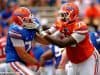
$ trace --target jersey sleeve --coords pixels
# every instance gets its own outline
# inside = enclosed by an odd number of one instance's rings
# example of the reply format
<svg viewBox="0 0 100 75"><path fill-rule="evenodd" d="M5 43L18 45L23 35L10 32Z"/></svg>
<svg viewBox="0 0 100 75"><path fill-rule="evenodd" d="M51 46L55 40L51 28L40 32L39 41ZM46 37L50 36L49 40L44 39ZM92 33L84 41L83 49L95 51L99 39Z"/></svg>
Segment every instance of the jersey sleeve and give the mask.
<svg viewBox="0 0 100 75"><path fill-rule="evenodd" d="M19 39L13 38L12 37L10 38L12 43L14 47L25 47L24 42L22 39Z"/></svg>
<svg viewBox="0 0 100 75"><path fill-rule="evenodd" d="M88 27L83 23L79 23L77 28L75 29L71 35L76 41L78 43L82 41L86 38L86 34L88 33Z"/></svg>
<svg viewBox="0 0 100 75"><path fill-rule="evenodd" d="M8 35L14 47L15 46L20 47L24 47L24 42L22 38L22 35L18 32L20 31L15 30L11 29L13 30L9 30Z"/></svg>
<svg viewBox="0 0 100 75"><path fill-rule="evenodd" d="M22 36L18 31L14 30L10 30L8 33L9 36L13 38L20 39L22 38Z"/></svg>

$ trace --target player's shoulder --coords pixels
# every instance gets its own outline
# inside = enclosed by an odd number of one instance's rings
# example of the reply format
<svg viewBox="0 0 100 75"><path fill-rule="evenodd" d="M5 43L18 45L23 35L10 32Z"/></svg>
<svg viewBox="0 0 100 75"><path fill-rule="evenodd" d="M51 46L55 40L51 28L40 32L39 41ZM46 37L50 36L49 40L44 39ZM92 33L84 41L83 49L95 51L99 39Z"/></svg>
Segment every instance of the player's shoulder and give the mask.
<svg viewBox="0 0 100 75"><path fill-rule="evenodd" d="M22 34L22 32L23 28L15 24L11 24L9 28L8 35L15 38L21 38Z"/></svg>
<svg viewBox="0 0 100 75"><path fill-rule="evenodd" d="M82 21L79 21L75 23L75 29L78 30L88 30L88 27L86 23Z"/></svg>
<svg viewBox="0 0 100 75"><path fill-rule="evenodd" d="M77 27L78 28L82 28L80 27L84 28L82 27L87 27L87 24L86 23L82 21L79 21L75 23Z"/></svg>
<svg viewBox="0 0 100 75"><path fill-rule="evenodd" d="M86 25L87 24L82 21L79 21L75 23L75 27L74 30L75 32L83 34L88 33L88 26Z"/></svg>
<svg viewBox="0 0 100 75"><path fill-rule="evenodd" d="M24 29L22 27L18 25L13 23L13 24L10 25L9 30L14 30L18 32Z"/></svg>

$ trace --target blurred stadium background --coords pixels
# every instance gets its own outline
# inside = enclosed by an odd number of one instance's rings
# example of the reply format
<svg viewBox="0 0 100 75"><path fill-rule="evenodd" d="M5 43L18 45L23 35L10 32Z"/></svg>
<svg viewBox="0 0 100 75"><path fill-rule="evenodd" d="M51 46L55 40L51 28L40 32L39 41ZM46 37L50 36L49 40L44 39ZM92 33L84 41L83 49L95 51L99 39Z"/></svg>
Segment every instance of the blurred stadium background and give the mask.
<svg viewBox="0 0 100 75"><path fill-rule="evenodd" d="M0 0L0 37L4 36L5 34L6 36L7 29L11 22L11 19L10 18L13 11L14 10L18 7L23 6L30 8L33 14L35 14L35 16L39 17L42 25L50 25L54 22L57 15L57 11L62 4L66 2L72 2L76 3L79 6L80 10L80 18L82 19L88 24L90 32L91 31L99 31L100 29L100 0Z"/></svg>

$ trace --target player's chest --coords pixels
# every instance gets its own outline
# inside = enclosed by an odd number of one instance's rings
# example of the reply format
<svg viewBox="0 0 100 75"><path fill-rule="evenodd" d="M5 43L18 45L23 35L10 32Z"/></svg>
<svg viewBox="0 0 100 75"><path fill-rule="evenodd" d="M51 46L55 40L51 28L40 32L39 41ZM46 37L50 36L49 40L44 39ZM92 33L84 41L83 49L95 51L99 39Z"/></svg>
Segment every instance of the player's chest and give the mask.
<svg viewBox="0 0 100 75"><path fill-rule="evenodd" d="M32 41L34 39L36 32L34 31L26 31L26 29L24 33L23 31L23 35L22 33L24 41Z"/></svg>
<svg viewBox="0 0 100 75"><path fill-rule="evenodd" d="M75 28L74 26L67 26L66 28L65 26L61 32L62 33L66 35L70 35L74 32Z"/></svg>

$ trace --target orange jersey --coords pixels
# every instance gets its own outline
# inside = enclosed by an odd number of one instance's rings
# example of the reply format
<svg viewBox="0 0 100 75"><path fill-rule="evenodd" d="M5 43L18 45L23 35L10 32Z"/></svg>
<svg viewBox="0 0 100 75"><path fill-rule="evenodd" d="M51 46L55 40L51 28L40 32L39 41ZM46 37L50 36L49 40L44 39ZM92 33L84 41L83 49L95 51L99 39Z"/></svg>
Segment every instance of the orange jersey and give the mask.
<svg viewBox="0 0 100 75"><path fill-rule="evenodd" d="M69 35L67 36L71 36L74 38L75 38L75 39L77 43L77 44L69 46L66 47L67 53L67 55L70 61L74 63L79 63L89 58L92 54L94 50L94 48L90 41L88 31L87 25L84 23L79 21L69 24L64 23L60 21L57 21L55 24L57 29L58 29L65 34L65 36ZM84 35L84 39L82 38L84 40L81 40L81 35L83 37ZM74 36L78 35L80 36L78 37L74 37ZM80 40L82 41L79 41Z"/></svg>

